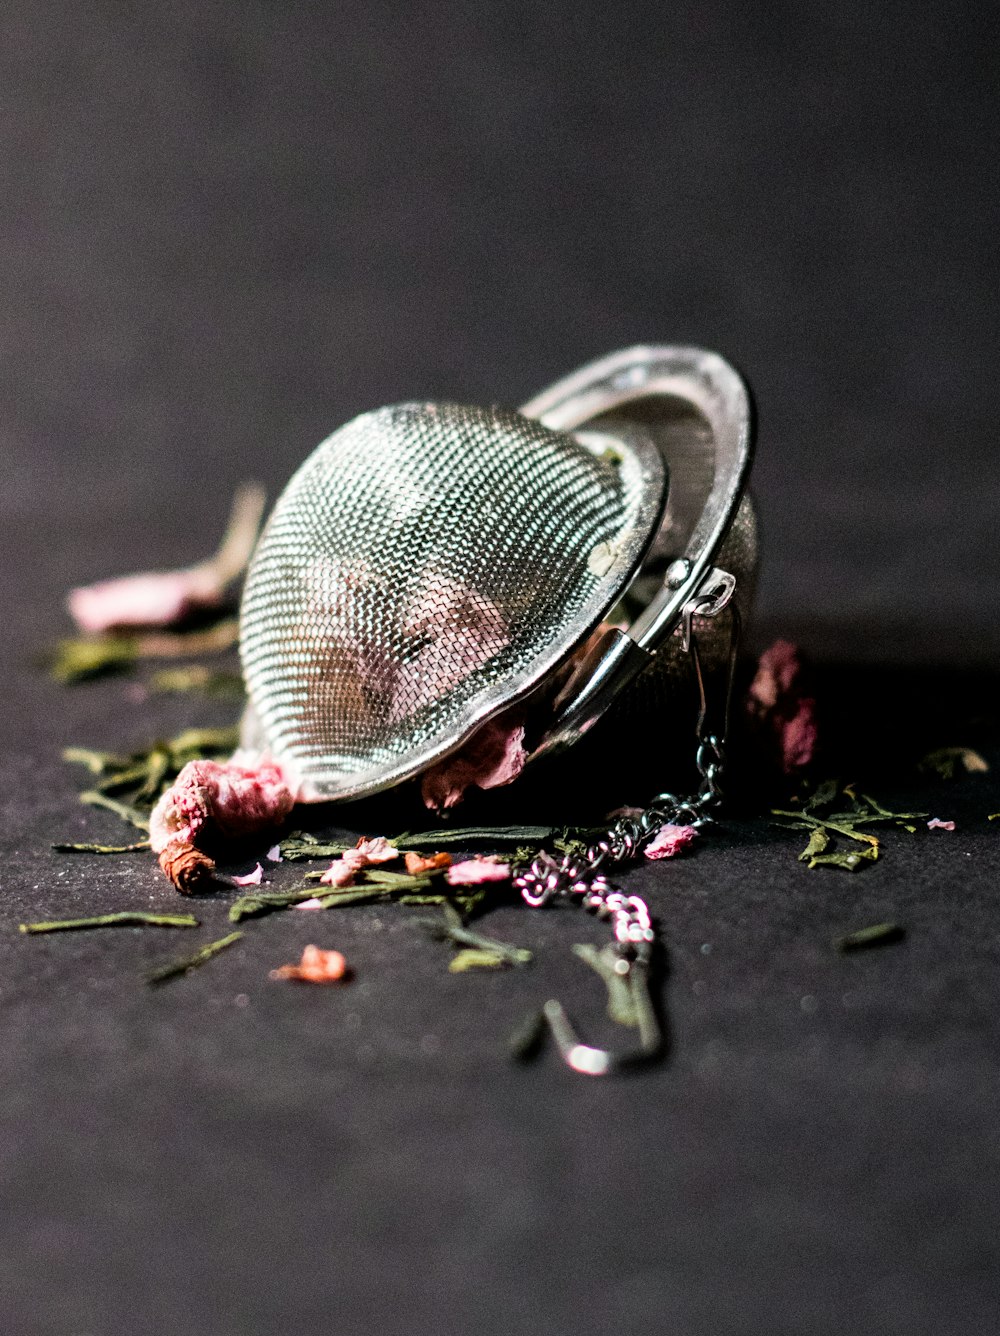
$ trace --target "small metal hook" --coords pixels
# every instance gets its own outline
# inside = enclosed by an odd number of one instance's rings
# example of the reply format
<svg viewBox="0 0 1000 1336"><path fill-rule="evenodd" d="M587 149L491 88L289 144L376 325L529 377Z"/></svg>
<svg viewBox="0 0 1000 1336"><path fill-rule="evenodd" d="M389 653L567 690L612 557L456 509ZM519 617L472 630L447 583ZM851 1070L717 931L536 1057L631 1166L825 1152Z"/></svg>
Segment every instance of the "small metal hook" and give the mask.
<svg viewBox="0 0 1000 1336"><path fill-rule="evenodd" d="M663 1053L665 1038L650 996L646 960L641 957L632 961L621 959L618 971L629 987L639 1030L639 1044L634 1050L619 1053L585 1044L576 1033L562 1004L557 999L551 999L544 1004L542 1011L563 1061L575 1072L593 1076L600 1076L629 1069L653 1060Z"/></svg>

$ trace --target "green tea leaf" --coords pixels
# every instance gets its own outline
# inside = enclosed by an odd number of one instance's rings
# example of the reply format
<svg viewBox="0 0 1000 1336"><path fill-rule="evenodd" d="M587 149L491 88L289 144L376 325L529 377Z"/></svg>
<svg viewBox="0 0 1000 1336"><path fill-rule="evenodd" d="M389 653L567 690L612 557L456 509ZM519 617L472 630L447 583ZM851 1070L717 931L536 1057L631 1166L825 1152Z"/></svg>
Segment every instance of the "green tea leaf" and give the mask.
<svg viewBox="0 0 1000 1336"><path fill-rule="evenodd" d="M148 840L131 844L118 846L105 845L94 843L55 843L51 846L53 850L65 853L82 853L103 855L127 853L150 849L150 844Z"/></svg>
<svg viewBox="0 0 1000 1336"><path fill-rule="evenodd" d="M500 969L508 967L511 962L508 957L497 952L481 949L467 948L460 951L450 960L448 968L450 973L460 973L475 969L487 968L492 969Z"/></svg>
<svg viewBox="0 0 1000 1336"><path fill-rule="evenodd" d="M121 911L90 917L57 921L38 922L20 925L20 932L30 934L120 926L155 926L175 928L199 927L199 920L190 914L166 915L140 911Z"/></svg>
<svg viewBox="0 0 1000 1336"><path fill-rule="evenodd" d="M243 936L242 932L237 931L206 945L191 955L156 968L146 976L146 983L153 985L166 981L179 975L188 973L204 964L220 952L233 944Z"/></svg>
<svg viewBox="0 0 1000 1336"><path fill-rule="evenodd" d="M901 925L894 923L882 923L851 932L833 940L833 945L838 951L847 952L886 944L902 940L905 936L905 930Z"/></svg>
<svg viewBox="0 0 1000 1336"><path fill-rule="evenodd" d="M107 635L98 637L67 638L60 641L49 658L49 670L52 677L61 684L69 685L106 675L130 670L135 665L138 655L138 642L135 637Z"/></svg>
<svg viewBox="0 0 1000 1336"><path fill-rule="evenodd" d="M460 946L467 947L502 956L509 964L522 965L530 963L534 957L531 951L502 941L484 936L454 922L454 918L447 918L443 921L422 921L420 926L438 941L449 941Z"/></svg>
<svg viewBox="0 0 1000 1336"><path fill-rule="evenodd" d="M521 825L513 826L454 828L444 826L432 831L400 834L389 841L397 848L413 850L437 849L447 845L468 845L482 843L492 844L517 842L540 843L560 832L558 827Z"/></svg>
<svg viewBox="0 0 1000 1336"><path fill-rule="evenodd" d="M101 808L111 811L130 824L141 830L148 831L149 825L148 814L129 804L118 801L96 790L92 790L80 794L80 801L87 805Z"/></svg>
<svg viewBox="0 0 1000 1336"><path fill-rule="evenodd" d="M238 673L211 669L204 665L195 664L182 667L161 670L153 674L150 680L150 689L159 694L181 694L201 692L210 697L238 699L244 697L245 691L242 675Z"/></svg>
<svg viewBox="0 0 1000 1336"><path fill-rule="evenodd" d="M829 834L824 828L817 826L812 829L807 845L799 857L799 861L806 861L824 852L828 847L830 840Z"/></svg>
<svg viewBox="0 0 1000 1336"><path fill-rule="evenodd" d="M984 758L975 750L965 747L943 747L928 753L918 765L922 771L935 773L944 780L952 780L961 768L966 774L987 773L990 767Z"/></svg>
<svg viewBox="0 0 1000 1336"><path fill-rule="evenodd" d="M611 1020L626 1027L635 1027L639 1025L639 1017L628 972L623 973L618 969L621 959L611 944L600 949L588 944L576 944L571 948L574 953L600 975L606 986L608 995L607 1012Z"/></svg>
<svg viewBox="0 0 1000 1336"><path fill-rule="evenodd" d="M837 852L824 854L812 857L807 865L811 869L824 866L841 868L848 871L855 872L861 869L866 862L876 861L878 857L878 849L875 845L866 849L852 852Z"/></svg>

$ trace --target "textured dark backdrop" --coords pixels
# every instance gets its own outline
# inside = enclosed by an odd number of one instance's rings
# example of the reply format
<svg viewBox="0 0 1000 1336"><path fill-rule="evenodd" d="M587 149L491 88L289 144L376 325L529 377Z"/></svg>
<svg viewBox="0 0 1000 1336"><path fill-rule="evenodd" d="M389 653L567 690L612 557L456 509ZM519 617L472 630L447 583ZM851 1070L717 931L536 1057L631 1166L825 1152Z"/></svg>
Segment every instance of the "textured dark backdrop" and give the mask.
<svg viewBox="0 0 1000 1336"><path fill-rule="evenodd" d="M388 1332L966 1333L993 1330L997 1189L995 832L983 819L1000 801L990 777L931 794L904 767L927 743L976 742L994 762L997 626L997 8L994 4L552 4L40 3L12 0L0 12L0 441L0 545L6 589L0 980L5 1075L0 1093L0 1328L13 1334ZM762 424L756 482L766 531L758 636L791 631L814 650L844 770L882 771L883 793L959 817L959 832L902 840L861 877L805 872L786 838L761 823L735 823L690 861L636 874L656 902L670 945L671 1063L617 1085L575 1080L551 1063L515 1070L500 1052L508 1026L552 987L583 1005L593 986L565 949L585 931L562 915L498 914L496 930L540 948L543 966L516 976L456 978L401 914L362 909L324 927L358 964L358 982L341 994L268 987L263 975L318 928L275 917L202 973L153 995L136 983L138 965L178 945L133 933L22 940L16 923L49 912L171 901L147 860L61 862L46 850L52 837L115 835L115 821L80 812L58 749L68 741L123 748L189 722L224 721L225 707L131 701L120 682L61 692L29 663L65 626L60 600L70 584L140 566L188 562L213 545L234 483L252 474L276 489L316 440L360 409L413 396L518 402L588 358L640 340L702 342L737 361L755 386ZM889 914L911 928L906 945L847 961L829 951L830 934ZM208 927L222 928L225 905L207 905Z"/></svg>

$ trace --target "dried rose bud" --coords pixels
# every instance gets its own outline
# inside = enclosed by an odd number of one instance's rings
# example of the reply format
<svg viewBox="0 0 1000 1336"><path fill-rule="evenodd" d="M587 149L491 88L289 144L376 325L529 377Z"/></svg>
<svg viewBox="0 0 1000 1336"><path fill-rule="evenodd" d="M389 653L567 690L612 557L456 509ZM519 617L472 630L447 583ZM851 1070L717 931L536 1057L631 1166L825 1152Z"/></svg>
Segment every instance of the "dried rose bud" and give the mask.
<svg viewBox="0 0 1000 1336"><path fill-rule="evenodd" d="M288 964L270 971L269 977L276 980L289 979L314 983L328 983L344 981L348 973L347 961L340 952L322 949L314 945L306 945L298 965Z"/></svg>

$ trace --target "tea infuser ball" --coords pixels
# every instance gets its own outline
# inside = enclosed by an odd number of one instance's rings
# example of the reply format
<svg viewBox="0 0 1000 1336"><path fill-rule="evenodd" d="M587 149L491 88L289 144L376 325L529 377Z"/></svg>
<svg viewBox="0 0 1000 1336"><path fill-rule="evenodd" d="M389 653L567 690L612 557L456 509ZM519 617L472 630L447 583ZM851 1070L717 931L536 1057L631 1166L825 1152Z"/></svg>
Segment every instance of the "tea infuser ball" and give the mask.
<svg viewBox="0 0 1000 1336"><path fill-rule="evenodd" d="M300 801L355 799L412 778L465 744L484 723L520 701L543 701L533 756L572 746L613 705L668 709L692 650L692 621L698 626L702 663L727 658L738 607L750 596L756 556L755 521L745 489L753 445L749 395L738 373L716 354L684 347L638 347L591 363L516 410L411 402L367 412L334 432L302 463L277 502L250 564L241 611L241 655L248 696L243 743L268 751L294 781Z"/></svg>

